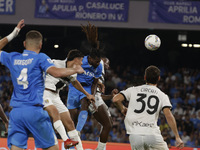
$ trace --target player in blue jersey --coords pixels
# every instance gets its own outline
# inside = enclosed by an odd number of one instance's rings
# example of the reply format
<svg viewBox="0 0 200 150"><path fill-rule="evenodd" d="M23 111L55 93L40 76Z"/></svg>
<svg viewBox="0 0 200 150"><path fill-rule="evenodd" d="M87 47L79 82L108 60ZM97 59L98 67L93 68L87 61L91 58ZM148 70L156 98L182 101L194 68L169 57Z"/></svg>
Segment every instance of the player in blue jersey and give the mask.
<svg viewBox="0 0 200 150"><path fill-rule="evenodd" d="M77 79L81 84L86 91L90 94L95 94L99 77L101 77L102 73L102 64L100 64L101 58L100 52L98 49L92 48L92 49L89 55L84 57L82 63L82 67L85 71L84 73L80 74L77 75ZM88 113L88 104L89 106L88 100L86 97L86 95L79 91L71 84L69 86L68 98L67 102L67 106L70 112L72 118L75 124L77 123L76 128L76 130L80 132L82 129L87 119ZM79 115L78 114L78 109L81 108Z"/></svg>
<svg viewBox="0 0 200 150"><path fill-rule="evenodd" d="M98 84L101 84L101 87L103 87L103 89L97 88L97 91L95 95L95 104L97 108L96 110L93 106L93 105L90 104L89 107L90 112L93 114L94 118L98 121L101 126L100 134L98 142L98 146L97 146L96 150L103 150L105 149L108 137L113 124L112 123L112 118L107 106L104 101L112 99L114 95L118 93L118 91L117 89L113 89L110 95L105 95L104 93L105 89L104 84L105 80L104 78L106 70L108 70L110 66L110 62L108 58L106 57L102 57L100 62L103 66L102 75L100 79L99 80Z"/></svg>
<svg viewBox="0 0 200 150"><path fill-rule="evenodd" d="M25 49L22 54L17 52L8 53L4 51L0 51L0 62L4 65L10 70L12 81L14 87L13 92L10 103L10 105L12 108L9 119L8 136L8 147L13 150L22 150L27 148L27 142L29 134L32 133L35 140L35 144L37 148L42 148L48 150L59 150L56 137L49 117L47 112L43 108L43 103L44 81L45 73L49 73L51 75L55 77L66 77L75 73L82 73L85 71L79 66L72 68L59 68L55 67L51 60L47 55L43 53L39 53L42 47L42 36L40 32L33 30L27 33L25 38L24 45ZM0 42L0 47L1 49L18 34L19 30L24 26L24 20L21 20L17 26L11 34L4 38ZM68 139L65 143L65 148L68 148L77 144L79 142Z"/></svg>

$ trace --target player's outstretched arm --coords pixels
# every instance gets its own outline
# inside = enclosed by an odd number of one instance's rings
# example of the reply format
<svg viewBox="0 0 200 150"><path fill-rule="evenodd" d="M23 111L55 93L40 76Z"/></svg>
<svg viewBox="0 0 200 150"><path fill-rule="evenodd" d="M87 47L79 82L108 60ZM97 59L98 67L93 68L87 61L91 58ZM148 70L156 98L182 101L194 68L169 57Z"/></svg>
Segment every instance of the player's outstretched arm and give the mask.
<svg viewBox="0 0 200 150"><path fill-rule="evenodd" d="M0 103L0 117L3 121L3 124L4 122L6 129L6 133L8 130L8 119L4 112L2 107Z"/></svg>
<svg viewBox="0 0 200 150"><path fill-rule="evenodd" d="M19 31L23 28L25 24L24 23L24 19L23 19L19 21L17 25L12 32L13 33L11 33L7 36L0 40L0 51L1 53L1 49L6 46L8 42L9 42L18 35Z"/></svg>
<svg viewBox="0 0 200 150"><path fill-rule="evenodd" d="M76 81L71 82L74 87L78 90L80 91L87 96L87 99L94 101L95 101L95 97L87 92L82 86L78 80L74 80Z"/></svg>
<svg viewBox="0 0 200 150"><path fill-rule="evenodd" d="M110 100L119 92L118 89L113 89L110 95L107 95L101 94L103 100L105 101Z"/></svg>
<svg viewBox="0 0 200 150"><path fill-rule="evenodd" d="M122 114L126 115L127 109L122 103L123 99L124 101L124 96L123 95L119 93L120 94L117 94L113 97L113 101L116 107L120 110Z"/></svg>
<svg viewBox="0 0 200 150"><path fill-rule="evenodd" d="M82 93L86 95L87 99L91 102L95 109L96 111L97 109L97 108L95 104L95 99L94 95L89 94L82 86L78 80L73 81L71 82L74 87L78 90L82 92Z"/></svg>
<svg viewBox="0 0 200 150"><path fill-rule="evenodd" d="M182 149L184 147L184 143L183 142L180 138L180 136L179 136L177 127L175 119L171 112L172 111L168 108L164 108L163 111L168 123L174 134L176 139L176 147L179 147L177 148Z"/></svg>
<svg viewBox="0 0 200 150"><path fill-rule="evenodd" d="M84 73L84 71L82 67L81 66L77 66L73 68L58 68L53 66L51 67L47 70L47 74L48 73L54 77L59 78L66 77L77 73L79 74Z"/></svg>

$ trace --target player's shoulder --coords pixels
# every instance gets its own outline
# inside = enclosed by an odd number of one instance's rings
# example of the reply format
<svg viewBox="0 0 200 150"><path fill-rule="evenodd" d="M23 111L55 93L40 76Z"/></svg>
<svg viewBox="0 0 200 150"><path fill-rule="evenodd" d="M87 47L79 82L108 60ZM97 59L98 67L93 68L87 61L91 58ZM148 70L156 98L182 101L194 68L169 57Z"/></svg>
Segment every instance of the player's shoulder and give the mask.
<svg viewBox="0 0 200 150"><path fill-rule="evenodd" d="M88 63L88 56L84 56L82 62L84 63Z"/></svg>
<svg viewBox="0 0 200 150"><path fill-rule="evenodd" d="M103 59L102 61L101 59L100 64L104 65Z"/></svg>
<svg viewBox="0 0 200 150"><path fill-rule="evenodd" d="M166 98L168 98L168 95L165 93L159 88L155 86L155 87L158 92L159 97Z"/></svg>
<svg viewBox="0 0 200 150"><path fill-rule="evenodd" d="M65 68L66 66L66 60L52 59L52 61L55 65L57 67L61 68Z"/></svg>
<svg viewBox="0 0 200 150"><path fill-rule="evenodd" d="M98 67L97 68L102 70L103 66L103 63L100 62Z"/></svg>
<svg viewBox="0 0 200 150"><path fill-rule="evenodd" d="M140 87L138 86L131 86L127 88L126 91L133 91L138 89Z"/></svg>
<svg viewBox="0 0 200 150"><path fill-rule="evenodd" d="M48 57L46 54L41 52L42 53L38 53L38 56L41 57Z"/></svg>
<svg viewBox="0 0 200 150"><path fill-rule="evenodd" d="M13 55L21 55L21 53L17 52L11 52L1 51L1 53L3 53Z"/></svg>
<svg viewBox="0 0 200 150"><path fill-rule="evenodd" d="M40 59L46 59L52 63L52 62L49 56L44 53L38 53L37 58Z"/></svg>
<svg viewBox="0 0 200 150"><path fill-rule="evenodd" d="M46 60L50 63L53 64L53 63L50 57L44 53L38 53L37 57L36 58L41 61L45 61L43 60L47 61Z"/></svg>

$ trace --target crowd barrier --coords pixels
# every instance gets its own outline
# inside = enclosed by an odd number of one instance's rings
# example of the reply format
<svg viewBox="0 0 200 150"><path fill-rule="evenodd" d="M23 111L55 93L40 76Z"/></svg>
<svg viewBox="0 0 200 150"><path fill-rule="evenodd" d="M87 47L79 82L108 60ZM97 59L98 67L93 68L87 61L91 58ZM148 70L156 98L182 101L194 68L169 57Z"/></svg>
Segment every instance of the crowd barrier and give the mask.
<svg viewBox="0 0 200 150"><path fill-rule="evenodd" d="M122 143L116 143L108 142L106 146L105 150L131 150L130 144ZM93 141L82 141L84 150L95 150L95 147L96 149L98 143ZM0 150L9 150L9 148L7 146L7 138L0 138ZM41 149L36 149L35 147L34 140L33 138L29 138L28 142L28 146L27 150L43 150ZM61 150L65 150L62 140L59 139L58 141L59 143L59 149ZM190 148L187 147L183 148L183 150L200 150L200 148ZM179 150L175 147L171 147L173 148L170 148L170 150Z"/></svg>

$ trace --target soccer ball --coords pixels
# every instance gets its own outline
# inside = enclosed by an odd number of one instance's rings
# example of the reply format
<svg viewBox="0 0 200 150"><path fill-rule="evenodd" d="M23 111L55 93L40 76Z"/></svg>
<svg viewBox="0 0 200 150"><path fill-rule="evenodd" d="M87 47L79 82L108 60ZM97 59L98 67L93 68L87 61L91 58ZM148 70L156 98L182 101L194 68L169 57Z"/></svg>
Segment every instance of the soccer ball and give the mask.
<svg viewBox="0 0 200 150"><path fill-rule="evenodd" d="M149 50L153 51L158 49L159 48L161 44L161 40L160 39L157 35L153 34L149 35L145 38L145 47Z"/></svg>

